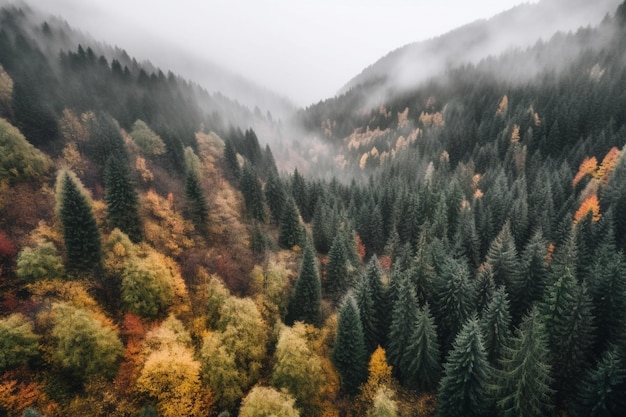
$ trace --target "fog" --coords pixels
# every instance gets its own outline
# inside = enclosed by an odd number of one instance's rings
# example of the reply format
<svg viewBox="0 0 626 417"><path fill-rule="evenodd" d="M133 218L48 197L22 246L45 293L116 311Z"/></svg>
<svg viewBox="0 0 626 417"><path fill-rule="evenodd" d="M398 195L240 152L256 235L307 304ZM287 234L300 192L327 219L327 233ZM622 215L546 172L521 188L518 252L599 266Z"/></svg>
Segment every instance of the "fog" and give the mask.
<svg viewBox="0 0 626 417"><path fill-rule="evenodd" d="M259 103L261 108L287 104L285 98L299 106L304 106L332 96L354 76L392 50L402 45L440 35L479 18L487 18L524 1L520 0L440 0L435 2L356 0L333 1L329 0L304 1L276 0L265 2L250 0L172 1L156 0L28 0L29 4L46 12L62 16L72 26L89 33L96 39L121 47L140 61L149 60L158 66L199 82L212 92L218 90L249 105L253 102L267 100L273 103ZM267 94L270 89L275 95Z"/></svg>

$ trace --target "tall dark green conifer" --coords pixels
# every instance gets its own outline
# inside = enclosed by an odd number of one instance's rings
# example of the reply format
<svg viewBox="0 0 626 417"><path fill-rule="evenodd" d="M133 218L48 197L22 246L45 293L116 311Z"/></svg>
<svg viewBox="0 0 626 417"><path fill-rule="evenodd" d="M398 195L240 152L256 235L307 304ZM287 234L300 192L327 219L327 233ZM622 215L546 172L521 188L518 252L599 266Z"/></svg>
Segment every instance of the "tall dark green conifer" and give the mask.
<svg viewBox="0 0 626 417"><path fill-rule="evenodd" d="M439 380L441 372L440 358L441 358L436 326L428 304L425 304L423 308L418 309L415 321L401 363L406 384L412 388L424 391L431 391L435 389Z"/></svg>
<svg viewBox="0 0 626 417"><path fill-rule="evenodd" d="M105 167L105 199L108 210L108 218L113 228L118 228L127 235L135 244L142 240L142 223L138 212L139 198L132 182L126 161L119 158L114 155L109 158Z"/></svg>
<svg viewBox="0 0 626 417"><path fill-rule="evenodd" d="M514 240L510 228L510 223L507 222L491 244L486 257L486 262L491 265L493 272L496 285L505 285L508 291L510 291L514 282L518 281L519 267L519 260Z"/></svg>
<svg viewBox="0 0 626 417"><path fill-rule="evenodd" d="M350 264L343 234L338 232L334 238L328 256L328 261L325 269L326 273L325 282L326 293L336 302L342 298L350 286Z"/></svg>
<svg viewBox="0 0 626 417"><path fill-rule="evenodd" d="M270 173L266 183L264 192L266 201L269 207L272 223L278 225L280 222L282 210L286 203L287 195L284 189L284 186L278 174Z"/></svg>
<svg viewBox="0 0 626 417"><path fill-rule="evenodd" d="M254 219L262 223L265 222L265 218L264 195L254 167L250 164L246 163L243 168L240 180L240 187L244 200L246 211L249 218Z"/></svg>
<svg viewBox="0 0 626 417"><path fill-rule="evenodd" d="M452 349L444 366L444 373L439 385L438 396L439 417L483 417L491 410L489 387L492 381L493 371L488 361L484 347L478 319L475 315L465 323L455 339Z"/></svg>
<svg viewBox="0 0 626 417"><path fill-rule="evenodd" d="M203 236L208 232L209 214L208 203L201 187L199 177L200 165L200 161L191 148L187 147L184 151L186 173L185 186L185 195L188 206L188 214L194 225Z"/></svg>
<svg viewBox="0 0 626 417"><path fill-rule="evenodd" d="M506 293L503 287L499 287L494 293L491 299L483 313L480 321L481 329L484 336L485 346L489 361L494 364L501 354L510 336L509 328L511 323L511 316L509 310L509 304Z"/></svg>
<svg viewBox="0 0 626 417"><path fill-rule="evenodd" d="M578 396L578 406L576 415L579 417L616 417L626 415L626 364L622 353L614 346L610 346L595 367L589 370L580 385Z"/></svg>
<svg viewBox="0 0 626 417"><path fill-rule="evenodd" d="M543 237L541 231L536 231L532 236L524 248L521 255L520 272L517 276L510 289L511 295L511 311L515 323L519 322L522 316L528 312L533 304L543 298L547 283L547 269L546 265L547 251L547 244Z"/></svg>
<svg viewBox="0 0 626 417"><path fill-rule="evenodd" d="M332 361L340 375L342 391L350 395L355 394L359 386L366 380L368 372L368 356L365 346L362 326L358 308L356 302L352 296L348 296L344 302L339 314L338 324L335 345L332 355Z"/></svg>
<svg viewBox="0 0 626 417"><path fill-rule="evenodd" d="M538 309L533 308L521 324L509 347L504 348L502 360L500 360L501 370L497 372L497 409L502 417L540 417L548 415L553 407L552 398L549 352L546 330L542 321Z"/></svg>
<svg viewBox="0 0 626 417"><path fill-rule="evenodd" d="M387 354L389 364L393 366L395 375L402 381L407 380L406 368L401 365L407 349L411 340L411 336L414 330L419 306L416 299L413 287L407 276L401 273L397 287L395 301L393 306L391 324L388 337L389 341L388 345Z"/></svg>
<svg viewBox="0 0 626 417"><path fill-rule="evenodd" d="M56 197L58 215L61 221L66 252L66 269L71 270L86 271L99 269L101 265L102 250L101 245L101 236L92 209L90 199L79 180L69 171L61 170L57 178Z"/></svg>
<svg viewBox="0 0 626 417"><path fill-rule="evenodd" d="M288 198L285 205L282 210L279 228L279 234L278 243L281 248L290 249L298 245L298 246L303 244L304 235L302 226L301 226L297 208L293 199L292 198Z"/></svg>
<svg viewBox="0 0 626 417"><path fill-rule="evenodd" d="M318 327L321 323L321 285L314 252L312 248L307 246L304 251L303 259L299 275L296 281L292 298L289 307L288 322L292 323L296 321L301 321Z"/></svg>

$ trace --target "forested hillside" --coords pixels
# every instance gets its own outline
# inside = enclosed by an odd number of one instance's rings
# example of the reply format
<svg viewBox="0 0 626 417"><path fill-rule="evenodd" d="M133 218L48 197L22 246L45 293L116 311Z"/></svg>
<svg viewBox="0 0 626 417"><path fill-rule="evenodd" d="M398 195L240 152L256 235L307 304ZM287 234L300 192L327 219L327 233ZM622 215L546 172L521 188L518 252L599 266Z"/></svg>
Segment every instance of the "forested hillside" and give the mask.
<svg viewBox="0 0 626 417"><path fill-rule="evenodd" d="M282 125L175 76L139 63L106 46L66 43L62 27L45 21L33 26L28 9L4 8L0 14L0 415L12 416L453 416L626 416L626 156L626 2L598 26L560 34L527 49L452 68L398 94L372 100L365 85L300 111L293 120L307 131L292 141L301 161L322 143L333 152L333 160L311 159L293 172L278 171L289 162L274 156L268 135L296 136ZM343 175L329 180L312 176L316 167L330 167Z"/></svg>

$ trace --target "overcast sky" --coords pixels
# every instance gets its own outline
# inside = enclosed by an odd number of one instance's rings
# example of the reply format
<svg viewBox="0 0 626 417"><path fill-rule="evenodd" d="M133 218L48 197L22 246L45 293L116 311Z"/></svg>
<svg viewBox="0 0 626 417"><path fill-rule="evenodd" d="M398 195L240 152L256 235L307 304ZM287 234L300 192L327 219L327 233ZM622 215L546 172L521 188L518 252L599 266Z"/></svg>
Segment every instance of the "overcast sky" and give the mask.
<svg viewBox="0 0 626 417"><path fill-rule="evenodd" d="M176 70L166 60L168 48L176 48L215 63L291 99L299 105L306 105L331 96L353 77L385 54L405 44L434 37L477 19L490 17L521 3L534 3L538 1L507 0L280 0L25 0L43 10L61 16L72 26L88 32L97 39L119 46L140 60L147 59L164 68Z"/></svg>

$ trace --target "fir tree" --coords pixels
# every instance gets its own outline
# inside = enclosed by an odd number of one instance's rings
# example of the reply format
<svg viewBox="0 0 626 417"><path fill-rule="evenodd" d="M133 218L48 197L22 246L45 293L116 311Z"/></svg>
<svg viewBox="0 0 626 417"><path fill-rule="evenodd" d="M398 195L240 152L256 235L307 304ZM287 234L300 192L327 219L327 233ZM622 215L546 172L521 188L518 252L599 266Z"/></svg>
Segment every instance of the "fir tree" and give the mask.
<svg viewBox="0 0 626 417"><path fill-rule="evenodd" d="M516 323L520 320L522 316L528 312L533 304L543 298L547 283L547 270L546 266L547 250L547 244L544 239L541 231L537 231L530 239L521 254L520 271L511 287L511 306L512 314Z"/></svg>
<svg viewBox="0 0 626 417"><path fill-rule="evenodd" d="M321 286L314 252L312 248L307 246L304 251L303 259L299 275L295 283L294 291L289 308L289 317L288 322L292 323L296 321L300 321L317 326L321 325Z"/></svg>
<svg viewBox="0 0 626 417"><path fill-rule="evenodd" d="M602 357L595 367L589 370L580 385L578 396L578 417L616 417L626 415L626 364L623 357L615 346L610 346L604 353Z"/></svg>
<svg viewBox="0 0 626 417"><path fill-rule="evenodd" d="M477 317L473 316L465 323L456 338L444 368L443 376L439 384L438 397L439 417L481 417L486 415L490 409L489 396L489 385L491 381L493 371L488 362Z"/></svg>
<svg viewBox="0 0 626 417"><path fill-rule="evenodd" d="M501 370L497 374L497 408L503 417L515 417L520 416L539 417L548 415L552 408L551 371L549 359L549 351L546 331L538 309L534 308L523 320L509 347L505 347L500 362Z"/></svg>
<svg viewBox="0 0 626 417"><path fill-rule="evenodd" d="M278 241L280 248L289 249L302 244L303 237L303 230L301 226L297 209L294 201L292 198L288 198L285 205L282 210L279 228L279 236Z"/></svg>
<svg viewBox="0 0 626 417"><path fill-rule="evenodd" d="M249 218L256 220L262 223L265 222L264 196L261 185L258 179L255 169L248 163L246 163L243 168L240 180L240 188L244 198L246 212Z"/></svg>
<svg viewBox="0 0 626 417"><path fill-rule="evenodd" d="M224 155L224 159L228 170L234 178L238 180L241 174L241 170L237 156L237 152L236 151L231 140L225 140Z"/></svg>
<svg viewBox="0 0 626 417"><path fill-rule="evenodd" d="M393 368L396 375L401 381L407 381L407 377L406 368L401 365L413 333L417 317L416 316L418 305L413 288L407 276L401 275L398 282L395 300L393 307L391 324L389 332L389 343L387 351L389 363Z"/></svg>
<svg viewBox="0 0 626 417"><path fill-rule="evenodd" d="M382 270L375 255L369 262L362 280L361 288L361 292L365 298L359 305L362 309L361 311L366 344L369 354L373 353L378 345L386 346L386 337L389 328L390 308L388 304L386 289L382 282ZM375 320L369 320L371 315L375 315ZM368 317L362 317L365 313Z"/></svg>
<svg viewBox="0 0 626 417"><path fill-rule="evenodd" d="M363 331L361 320L356 302L352 296L348 296L340 309L338 323L335 345L332 355L332 360L340 376L342 390L349 395L355 394L359 386L367 379L368 359L367 352L365 347Z"/></svg>
<svg viewBox="0 0 626 417"><path fill-rule="evenodd" d="M308 208L308 192L306 183L304 177L300 174L296 168L294 171L291 182L291 193L294 200L296 204L300 214L304 222L307 223L311 220L312 213L309 213Z"/></svg>
<svg viewBox="0 0 626 417"><path fill-rule="evenodd" d="M272 221L277 226L280 222L282 210L286 203L287 197L282 181L276 174L270 173L266 183L264 192L266 201L268 205Z"/></svg>
<svg viewBox="0 0 626 417"><path fill-rule="evenodd" d="M102 256L101 237L91 206L91 201L79 180L69 171L61 170L57 178L57 187L56 194L58 215L62 224L67 260L66 265L69 270L79 270L84 271L100 269Z"/></svg>
<svg viewBox="0 0 626 417"><path fill-rule="evenodd" d="M357 305L362 324L362 328L367 354L370 355L380 343L381 335L379 334L380 322L380 317L378 316L373 291L368 281L365 276L361 276L356 286L354 295Z"/></svg>
<svg viewBox="0 0 626 417"><path fill-rule="evenodd" d="M437 329L428 304L425 304L423 308L419 309L417 313L414 325L409 338L409 342L404 353L401 363L404 370L405 380L408 386L412 388L424 391L431 391L435 389L439 380L441 371L440 358L440 352L437 334Z"/></svg>
<svg viewBox="0 0 626 417"><path fill-rule="evenodd" d="M493 272L496 285L505 285L509 292L512 287L514 282L518 281L519 267L519 260L514 240L510 230L510 223L506 222L501 231L491 244L487 253L486 262L491 265Z"/></svg>
<svg viewBox="0 0 626 417"><path fill-rule="evenodd" d="M511 322L511 316L509 310L509 304L506 293L503 287L498 287L482 315L480 323L482 332L484 336L485 346L489 361L493 364L500 356L502 351L507 344L509 337L509 329Z"/></svg>
<svg viewBox="0 0 626 417"><path fill-rule="evenodd" d="M112 228L118 228L127 235L135 244L142 240L142 225L138 210L139 202L139 198L131 179L127 164L125 161L114 155L109 158L105 167L105 199L108 210L108 218L111 224Z"/></svg>
<svg viewBox="0 0 626 417"><path fill-rule="evenodd" d="M208 204L205 196L202 190L199 179L200 161L191 148L187 147L184 152L185 156L186 173L185 186L185 196L187 200L188 206L189 217L192 221L195 227L204 235L208 232L209 214Z"/></svg>
<svg viewBox="0 0 626 417"><path fill-rule="evenodd" d="M482 264L479 269L473 282L476 294L476 310L481 316L490 302L496 289L496 286L493 277L493 272L490 264Z"/></svg>
<svg viewBox="0 0 626 417"><path fill-rule="evenodd" d="M343 296L350 286L350 263L348 257L347 249L345 244L343 234L337 233L334 239L328 255L328 261L325 270L326 273L325 282L326 291L332 299L336 302Z"/></svg>

